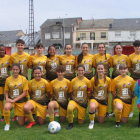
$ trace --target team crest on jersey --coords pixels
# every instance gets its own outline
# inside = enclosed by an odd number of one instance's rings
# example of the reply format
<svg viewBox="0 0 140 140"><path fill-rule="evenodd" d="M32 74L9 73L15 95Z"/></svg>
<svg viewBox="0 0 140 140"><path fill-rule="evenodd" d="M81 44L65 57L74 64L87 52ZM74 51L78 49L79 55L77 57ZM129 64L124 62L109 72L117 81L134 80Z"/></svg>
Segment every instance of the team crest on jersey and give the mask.
<svg viewBox="0 0 140 140"><path fill-rule="evenodd" d="M44 88L44 86L41 86L41 88Z"/></svg>
<svg viewBox="0 0 140 140"><path fill-rule="evenodd" d="M67 64L69 64L69 61L67 61Z"/></svg>
<svg viewBox="0 0 140 140"><path fill-rule="evenodd" d="M126 84L123 84L123 87L126 87Z"/></svg>
<svg viewBox="0 0 140 140"><path fill-rule="evenodd" d="M120 63L119 59L118 61L118 65Z"/></svg>
<svg viewBox="0 0 140 140"><path fill-rule="evenodd" d="M81 86L77 88L79 89L80 90L81 90Z"/></svg>
<svg viewBox="0 0 140 140"><path fill-rule="evenodd" d="M17 88L17 85L15 85L14 88Z"/></svg>
<svg viewBox="0 0 140 140"><path fill-rule="evenodd" d="M20 83L19 86L22 86L22 83Z"/></svg>
<svg viewBox="0 0 140 140"><path fill-rule="evenodd" d="M9 62L6 62L6 64L9 64Z"/></svg>
<svg viewBox="0 0 140 140"><path fill-rule="evenodd" d="M102 86L100 86L99 88L101 91L102 87Z"/></svg>
<svg viewBox="0 0 140 140"><path fill-rule="evenodd" d="M122 60L122 62L125 62L125 60Z"/></svg>
<svg viewBox="0 0 140 140"><path fill-rule="evenodd" d="M4 67L4 64L2 62L1 66Z"/></svg>
<svg viewBox="0 0 140 140"><path fill-rule="evenodd" d="M136 61L139 62L139 60Z"/></svg>
<svg viewBox="0 0 140 140"><path fill-rule="evenodd" d="M130 85L130 83L127 84Z"/></svg>
<svg viewBox="0 0 140 140"><path fill-rule="evenodd" d="M82 87L86 88L86 84L85 86Z"/></svg>
<svg viewBox="0 0 140 140"><path fill-rule="evenodd" d="M38 65L41 65L41 62L38 62Z"/></svg>
<svg viewBox="0 0 140 140"><path fill-rule="evenodd" d="M24 59L23 62L26 62L26 59Z"/></svg>
<svg viewBox="0 0 140 140"><path fill-rule="evenodd" d="M86 61L83 62L86 63Z"/></svg>
<svg viewBox="0 0 140 140"><path fill-rule="evenodd" d="M107 60L104 60L104 62L107 62Z"/></svg>
<svg viewBox="0 0 140 140"><path fill-rule="evenodd" d="M57 60L57 58L54 59Z"/></svg>
<svg viewBox="0 0 140 140"><path fill-rule="evenodd" d="M64 87L67 88L67 86Z"/></svg>
<svg viewBox="0 0 140 140"><path fill-rule="evenodd" d="M91 60L88 60L88 62L91 62Z"/></svg>
<svg viewBox="0 0 140 140"><path fill-rule="evenodd" d="M60 91L62 91L62 87L60 87Z"/></svg>
<svg viewBox="0 0 140 140"><path fill-rule="evenodd" d="M21 64L21 60L19 60L19 64Z"/></svg>
<svg viewBox="0 0 140 140"><path fill-rule="evenodd" d="M39 89L39 87L36 88Z"/></svg>
<svg viewBox="0 0 140 140"><path fill-rule="evenodd" d="M107 87L107 85L104 85L104 87Z"/></svg>
<svg viewBox="0 0 140 140"><path fill-rule="evenodd" d="M73 60L70 61L73 62Z"/></svg>
<svg viewBox="0 0 140 140"><path fill-rule="evenodd" d="M45 64L45 61L42 62Z"/></svg>

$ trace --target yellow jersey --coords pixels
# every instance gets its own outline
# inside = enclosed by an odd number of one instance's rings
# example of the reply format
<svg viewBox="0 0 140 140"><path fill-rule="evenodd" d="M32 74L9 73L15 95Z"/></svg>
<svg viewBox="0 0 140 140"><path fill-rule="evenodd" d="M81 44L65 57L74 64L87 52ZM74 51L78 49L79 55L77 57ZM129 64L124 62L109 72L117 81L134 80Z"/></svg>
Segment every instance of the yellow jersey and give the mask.
<svg viewBox="0 0 140 140"><path fill-rule="evenodd" d="M73 79L70 84L70 92L72 92L72 100L73 100L81 106L85 108L87 108L88 97L88 93L92 92L91 91L91 84L89 80L85 77L84 78L84 79L80 81L78 78L79 77L77 77Z"/></svg>
<svg viewBox="0 0 140 140"><path fill-rule="evenodd" d="M29 61L29 65L33 67L33 68L38 66L39 67L40 67L43 73L42 76L45 80L46 78L46 69L47 61L47 57L43 55L41 56L37 56L36 54L32 56L31 55Z"/></svg>
<svg viewBox="0 0 140 140"><path fill-rule="evenodd" d="M65 68L66 69L65 76L66 79L71 80L75 77L75 62L76 62L75 58L76 60L75 56L71 55L70 56L62 55L61 57L60 55L60 60L61 66L62 64Z"/></svg>
<svg viewBox="0 0 140 140"><path fill-rule="evenodd" d="M104 55L100 55L99 53L97 54L95 54L93 60L93 65L95 69L97 67L95 66L99 63L103 63L105 66L105 72L106 76L109 76L109 69L111 66L111 55L110 54L106 54L106 58L104 53Z"/></svg>
<svg viewBox="0 0 140 140"><path fill-rule="evenodd" d="M122 100L122 101L128 104L131 104L132 102L132 92L133 92L135 87L135 83L133 79L134 78L129 77L131 76L126 75L126 77L124 78L119 75L120 76L118 76L113 80L112 81L112 86L111 88L113 89L110 89L114 92L116 92L116 97L114 97Z"/></svg>
<svg viewBox="0 0 140 140"><path fill-rule="evenodd" d="M5 91L9 92L9 98L14 99L16 98L23 93L23 91L29 90L28 89L28 83L27 79L23 76L19 75L17 79L14 79L13 76L11 76L6 79L5 86ZM25 102L27 101L26 97L23 97L23 98L16 102L19 103Z"/></svg>
<svg viewBox="0 0 140 140"><path fill-rule="evenodd" d="M121 56L115 55L111 57L111 67L115 68L114 69L113 72L112 76L113 74L113 77L118 77L116 76L120 75L119 69L119 65L123 63L125 63L129 68L130 66L130 58L127 56L122 54Z"/></svg>
<svg viewBox="0 0 140 140"><path fill-rule="evenodd" d="M140 55L137 55L134 53L129 56L131 63L130 62L131 73L131 77L135 80L136 80L140 79Z"/></svg>
<svg viewBox="0 0 140 140"><path fill-rule="evenodd" d="M92 97L90 98L97 100L100 104L105 105L109 104L108 103L108 95L111 90L111 79L110 78L106 76L106 79L104 78L100 80L99 78L98 80L98 84L99 85L95 86L95 77L94 77L90 80L92 87Z"/></svg>
<svg viewBox="0 0 140 140"><path fill-rule="evenodd" d="M57 78L56 69L57 66L60 65L60 60L59 55L55 55L54 57L51 57L47 59L47 78L50 82L51 81Z"/></svg>
<svg viewBox="0 0 140 140"><path fill-rule="evenodd" d="M50 85L46 80L42 78L38 83L35 79L33 79L31 80L28 85L29 85L30 99L31 99L42 105L48 105L48 98L47 93L51 92L50 91Z"/></svg>
<svg viewBox="0 0 140 140"><path fill-rule="evenodd" d="M78 57L77 55L76 67L79 65L83 65L85 68L85 75L84 76L89 79L91 79L93 76L92 67L93 69L93 58L94 56L90 54L89 54L85 56L84 55L82 60L81 63L78 64Z"/></svg>
<svg viewBox="0 0 140 140"><path fill-rule="evenodd" d="M10 56L6 55L2 58L0 56L0 87L3 87L5 84L6 78L10 75L9 71L10 61Z"/></svg>
<svg viewBox="0 0 140 140"><path fill-rule="evenodd" d="M20 55L16 52L17 53L12 54L10 58L10 65L11 67L14 63L18 63L20 65L21 71L21 75L27 78L28 77L27 73L28 75L28 67L29 65L28 64L30 55L24 52L22 53L24 54Z"/></svg>
<svg viewBox="0 0 140 140"><path fill-rule="evenodd" d="M53 99L57 101L61 107L65 109L66 110L67 110L68 100L68 95L69 91L70 81L64 78L62 81L60 81L57 79L54 80L50 82L51 92L52 96L53 94Z"/></svg>

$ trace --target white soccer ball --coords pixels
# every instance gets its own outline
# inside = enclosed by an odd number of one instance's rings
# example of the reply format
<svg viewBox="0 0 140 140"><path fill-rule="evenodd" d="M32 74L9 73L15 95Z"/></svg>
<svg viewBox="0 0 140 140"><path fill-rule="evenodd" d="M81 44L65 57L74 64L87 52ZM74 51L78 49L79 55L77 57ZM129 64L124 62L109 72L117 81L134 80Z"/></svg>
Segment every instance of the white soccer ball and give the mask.
<svg viewBox="0 0 140 140"><path fill-rule="evenodd" d="M61 126L57 121L53 121L49 123L48 128L49 132L52 133L57 133L61 130Z"/></svg>

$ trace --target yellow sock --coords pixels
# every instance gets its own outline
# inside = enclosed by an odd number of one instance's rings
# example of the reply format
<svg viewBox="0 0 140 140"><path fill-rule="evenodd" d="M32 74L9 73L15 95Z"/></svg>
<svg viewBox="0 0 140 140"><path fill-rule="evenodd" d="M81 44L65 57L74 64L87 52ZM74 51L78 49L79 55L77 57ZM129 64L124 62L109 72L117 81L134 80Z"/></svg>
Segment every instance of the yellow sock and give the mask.
<svg viewBox="0 0 140 140"><path fill-rule="evenodd" d="M134 105L135 101L135 97L133 98L132 99L132 103L130 112L133 112Z"/></svg>
<svg viewBox="0 0 140 140"><path fill-rule="evenodd" d="M110 102L110 98L108 98L108 102L107 111L108 114Z"/></svg>
<svg viewBox="0 0 140 140"><path fill-rule="evenodd" d="M27 118L29 121L29 122L33 122L34 120L32 114L32 113L28 114L25 114Z"/></svg>
<svg viewBox="0 0 140 140"><path fill-rule="evenodd" d="M115 114L116 122L120 122L121 118L122 111L115 110Z"/></svg>
<svg viewBox="0 0 140 140"><path fill-rule="evenodd" d="M0 107L1 115L4 116L3 112L4 108L4 102L2 101L0 101Z"/></svg>
<svg viewBox="0 0 140 140"><path fill-rule="evenodd" d="M89 117L90 121L93 121L95 117L95 113L93 114L89 114Z"/></svg>
<svg viewBox="0 0 140 140"><path fill-rule="evenodd" d="M54 114L50 115L49 114L49 118L50 122L54 121Z"/></svg>
<svg viewBox="0 0 140 140"><path fill-rule="evenodd" d="M71 105L68 105L67 112L68 119L69 123L73 123L73 113L75 106Z"/></svg>
<svg viewBox="0 0 140 140"><path fill-rule="evenodd" d="M10 120L9 122L10 116L10 110L7 111L3 110L4 117L6 124L10 124Z"/></svg>

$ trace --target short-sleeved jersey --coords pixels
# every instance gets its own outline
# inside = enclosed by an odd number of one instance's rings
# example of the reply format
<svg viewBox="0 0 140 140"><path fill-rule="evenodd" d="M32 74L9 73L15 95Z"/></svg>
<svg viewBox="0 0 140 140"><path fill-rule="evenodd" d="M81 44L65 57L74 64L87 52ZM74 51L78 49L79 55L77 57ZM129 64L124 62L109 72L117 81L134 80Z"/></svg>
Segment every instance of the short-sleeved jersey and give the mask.
<svg viewBox="0 0 140 140"><path fill-rule="evenodd" d="M33 79L31 80L28 85L29 85L29 91L31 94L30 95L30 99L31 99L42 105L47 105L48 103L47 95L46 94L50 92L50 85L46 80L42 78L38 83L35 79Z"/></svg>
<svg viewBox="0 0 140 140"><path fill-rule="evenodd" d="M65 109L66 110L67 109L68 99L68 95L69 91L70 81L64 78L62 81L60 81L57 79L56 79L50 82L52 83L50 83L51 89L51 94L53 94L53 99L57 101L61 107Z"/></svg>
<svg viewBox="0 0 140 140"><path fill-rule="evenodd" d="M75 58L76 60L75 56L71 55L69 57L65 55L61 55L63 56L60 56L60 63L66 68L65 77L66 79L71 80L75 77L75 62L76 62Z"/></svg>
<svg viewBox="0 0 140 140"><path fill-rule="evenodd" d="M109 75L109 69L111 66L111 55L110 54L106 54L106 58L104 53L104 55L100 55L99 53L97 54L95 54L93 60L93 65L95 69L97 67L95 66L99 63L103 63L105 66L105 73L108 77Z"/></svg>
<svg viewBox="0 0 140 140"><path fill-rule="evenodd" d="M115 68L114 69L113 74L114 77L118 77L116 76L120 75L119 69L119 65L123 63L125 63L129 68L130 66L130 60L128 56L122 54L121 56L115 55L111 57L111 67Z"/></svg>
<svg viewBox="0 0 140 140"><path fill-rule="evenodd" d="M10 56L6 55L2 58L0 56L0 87L3 87L5 84L6 78L10 75L9 71L10 61Z"/></svg>
<svg viewBox="0 0 140 140"><path fill-rule="evenodd" d="M43 73L42 76L45 80L46 78L46 69L47 57L43 55L41 56L37 56L36 54L32 56L30 56L29 65L33 67L33 68L38 66L39 67L40 67Z"/></svg>
<svg viewBox="0 0 140 140"><path fill-rule="evenodd" d="M112 79L112 84L111 88L112 88L111 90L115 92L116 92L116 97L114 97L122 100L122 101L128 104L131 104L132 102L132 92L133 92L135 87L135 83L133 79L134 78L129 77L131 76L126 75L126 77L124 78L119 75L120 76L117 76L113 81Z"/></svg>
<svg viewBox="0 0 140 140"><path fill-rule="evenodd" d="M130 62L131 73L131 77L135 80L136 80L140 79L140 55L137 55L134 53L129 56L131 63Z"/></svg>
<svg viewBox="0 0 140 140"><path fill-rule="evenodd" d="M24 76L18 75L20 76L16 79L13 78L13 76L11 76L6 79L5 86L5 91L9 92L9 98L14 99L21 95L23 92L24 91L28 90L28 82ZM18 101L16 102L19 103L26 102L27 101L26 97L24 97Z"/></svg>
<svg viewBox="0 0 140 140"><path fill-rule="evenodd" d="M17 53L12 54L10 58L10 65L11 67L14 63L18 63L20 65L21 71L21 75L26 77L27 79L28 75L27 77L28 65L30 55L24 52L22 53L24 54L20 55L16 52Z"/></svg>
<svg viewBox="0 0 140 140"><path fill-rule="evenodd" d="M60 65L60 59L58 55L53 56L55 57L51 57L47 59L47 78L50 82L51 81L57 78L56 69L57 66Z"/></svg>
<svg viewBox="0 0 140 140"><path fill-rule="evenodd" d="M110 78L106 76L106 79L104 78L100 80L99 78L98 80L98 84L99 85L95 86L95 77L94 77L90 80L92 87L92 97L90 98L97 100L100 104L107 105L108 101L108 94L111 90L111 79Z"/></svg>
<svg viewBox="0 0 140 140"><path fill-rule="evenodd" d="M87 108L87 102L88 96L87 98L88 92L92 91L91 90L91 84L89 80L85 77L84 78L84 79L80 81L78 78L79 77L77 77L73 79L70 84L70 92L72 92L72 100L73 100L81 106L85 108Z"/></svg>
<svg viewBox="0 0 140 140"><path fill-rule="evenodd" d="M93 76L92 67L93 69L93 55L89 54L85 56L83 56L83 58L81 62L81 63L78 64L78 61L76 62L76 66L80 65L84 65L85 67L85 77L89 79L91 79ZM78 56L77 59L78 60Z"/></svg>

